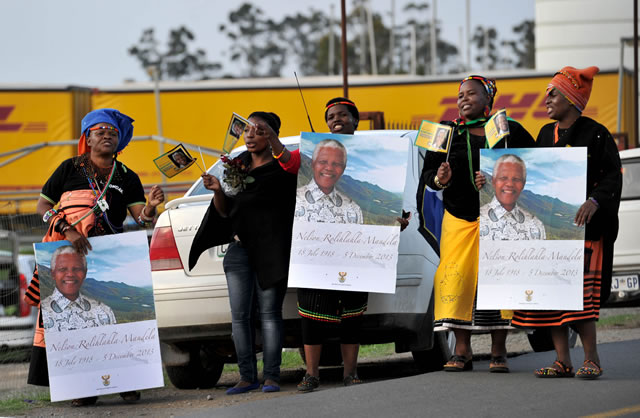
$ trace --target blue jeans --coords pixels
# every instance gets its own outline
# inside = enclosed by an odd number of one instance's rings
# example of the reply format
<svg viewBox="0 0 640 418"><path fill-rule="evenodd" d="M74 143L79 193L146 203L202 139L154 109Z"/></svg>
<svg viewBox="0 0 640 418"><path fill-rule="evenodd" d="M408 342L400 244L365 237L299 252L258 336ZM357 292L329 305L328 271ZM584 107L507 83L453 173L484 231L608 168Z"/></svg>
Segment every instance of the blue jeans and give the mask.
<svg viewBox="0 0 640 418"><path fill-rule="evenodd" d="M254 349L255 329L253 325L254 311L257 302L258 312L261 323L263 340L263 359L264 365L263 376L265 380L269 379L279 382L283 339L282 305L286 291L286 282L265 290L260 288L257 279L256 272L251 269L246 251L240 244L235 242L229 245L223 261L223 265L227 281L232 317L232 334L238 361L241 378L246 382L253 383L258 381L257 363Z"/></svg>

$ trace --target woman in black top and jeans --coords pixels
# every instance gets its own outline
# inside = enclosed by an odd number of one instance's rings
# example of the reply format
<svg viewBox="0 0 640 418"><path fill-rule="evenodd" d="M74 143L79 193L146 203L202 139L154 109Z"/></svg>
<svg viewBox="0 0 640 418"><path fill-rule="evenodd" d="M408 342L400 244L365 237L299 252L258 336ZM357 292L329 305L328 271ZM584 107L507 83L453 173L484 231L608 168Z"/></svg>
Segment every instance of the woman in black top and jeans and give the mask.
<svg viewBox="0 0 640 418"><path fill-rule="evenodd" d="M257 304L261 321L263 341L264 379L263 392L279 392L279 384L283 331L282 306L287 287L288 270L297 177L282 168L272 153L272 145L281 144L277 136L280 126L280 119L276 114L267 112L253 112L248 119L253 125L248 126L244 134L247 151L239 155L230 165L237 166L240 183L234 196L225 195L221 181L209 174L202 174L204 187L214 192L214 197L193 242L189 260L190 268L194 267L201 252L214 246L230 242L223 264L227 280L232 316L232 330L240 371L241 379L238 384L227 390L227 394L239 394L260 388L254 347L253 308ZM225 175L228 180L232 170L227 169Z"/></svg>

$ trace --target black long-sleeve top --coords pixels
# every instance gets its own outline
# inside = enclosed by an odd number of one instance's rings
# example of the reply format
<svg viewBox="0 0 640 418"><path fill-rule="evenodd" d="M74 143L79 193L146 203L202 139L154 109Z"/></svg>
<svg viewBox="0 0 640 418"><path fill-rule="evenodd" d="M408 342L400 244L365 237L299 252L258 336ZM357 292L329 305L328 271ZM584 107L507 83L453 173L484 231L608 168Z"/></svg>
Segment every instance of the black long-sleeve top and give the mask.
<svg viewBox="0 0 640 418"><path fill-rule="evenodd" d="M607 129L602 125L587 117L581 116L567 130L559 130L558 136L559 140L555 143L555 123L551 123L542 127L537 139L537 146L542 147L587 147L587 192L584 200L590 197L594 198L600 206L591 220L586 226L585 239L592 240L598 240L606 233L613 233L617 236L618 222L618 210L620 201L622 182L621 163L617 147L613 138Z"/></svg>
<svg viewBox="0 0 640 418"><path fill-rule="evenodd" d="M222 218L218 213L212 200L194 239L189 256L189 269L193 268L202 252L214 246L230 242L236 234L247 251L250 265L256 273L260 288L266 289L287 281L297 180L297 176L284 170L275 159L252 170L248 173L255 180L247 185L245 189L232 198L227 197L228 217ZM249 152L244 152L239 156L248 167L252 158Z"/></svg>
<svg viewBox="0 0 640 418"><path fill-rule="evenodd" d="M455 127L450 148L449 161L452 173L452 177L447 188L443 192L445 209L455 217L469 221L475 221L479 216L479 194L474 185L475 172L479 170L479 150L486 147L486 136L480 136L469 133L469 148L467 142L467 131L459 132ZM446 159L446 153L432 152L427 151L421 178L421 187L425 184L435 190L441 189L435 184L434 179L440 166ZM535 146L535 142L532 136L517 122L509 120L510 134L507 138L507 148L526 148ZM493 148L505 148L504 137ZM453 122L441 122L448 125L453 126ZM469 162L469 149L471 157L471 168Z"/></svg>

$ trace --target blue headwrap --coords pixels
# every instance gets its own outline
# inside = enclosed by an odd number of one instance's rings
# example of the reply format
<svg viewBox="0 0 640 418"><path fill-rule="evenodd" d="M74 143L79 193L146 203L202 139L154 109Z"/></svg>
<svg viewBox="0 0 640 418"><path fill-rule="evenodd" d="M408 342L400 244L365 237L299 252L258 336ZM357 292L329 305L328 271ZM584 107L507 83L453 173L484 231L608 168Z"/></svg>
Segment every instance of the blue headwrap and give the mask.
<svg viewBox="0 0 640 418"><path fill-rule="evenodd" d="M118 129L119 135L119 140L116 153L121 152L129 143L133 135L133 127L132 123L134 120L130 117L122 113L115 109L105 108L101 109L97 109L90 112L82 119L81 126L81 130L84 137L88 137L89 133L89 128L100 123L107 123L112 125Z"/></svg>

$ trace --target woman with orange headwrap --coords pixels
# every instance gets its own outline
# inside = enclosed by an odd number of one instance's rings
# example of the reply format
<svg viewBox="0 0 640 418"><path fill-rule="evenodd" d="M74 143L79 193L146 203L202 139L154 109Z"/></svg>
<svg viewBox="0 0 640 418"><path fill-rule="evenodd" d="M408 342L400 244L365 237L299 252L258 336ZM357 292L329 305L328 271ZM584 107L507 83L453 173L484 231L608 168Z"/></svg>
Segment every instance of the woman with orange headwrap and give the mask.
<svg viewBox="0 0 640 418"><path fill-rule="evenodd" d="M534 372L537 377L549 378L574 376L569 350L567 325L574 327L579 333L584 349L585 357L583 365L574 373L578 377L590 379L598 378L602 373L596 342L596 322L599 317L601 298L601 277L611 273L613 244L618 232L618 211L622 187L621 164L616 144L608 130L602 125L591 119L582 115L590 96L594 75L600 70L594 66L583 69L565 67L555 74L547 88L546 104L548 116L557 122L544 125L537 138L538 147L587 147L587 191L584 202L577 212L574 222L579 226L585 226L585 258L583 311L515 311L512 325L529 328L541 327L550 329L557 358L551 366L539 369Z"/></svg>

